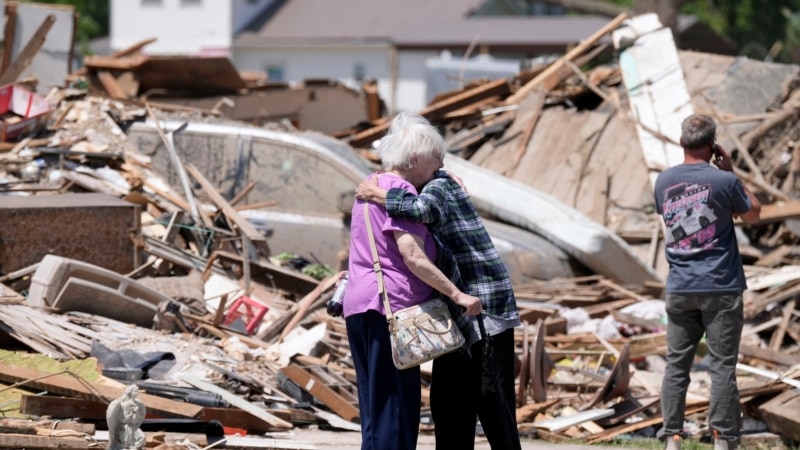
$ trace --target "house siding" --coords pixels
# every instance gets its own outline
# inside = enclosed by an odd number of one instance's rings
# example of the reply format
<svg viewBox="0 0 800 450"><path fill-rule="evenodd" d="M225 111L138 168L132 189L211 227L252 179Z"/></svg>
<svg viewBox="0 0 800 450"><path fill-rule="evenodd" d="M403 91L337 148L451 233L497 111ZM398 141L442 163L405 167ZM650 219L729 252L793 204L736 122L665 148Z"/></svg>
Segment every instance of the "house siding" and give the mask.
<svg viewBox="0 0 800 450"><path fill-rule="evenodd" d="M145 51L150 54L187 54L191 55L210 54L228 54L232 41L233 11L232 0L111 0L110 24L111 48L116 51L130 46L145 39L157 37L157 41L147 46Z"/></svg>

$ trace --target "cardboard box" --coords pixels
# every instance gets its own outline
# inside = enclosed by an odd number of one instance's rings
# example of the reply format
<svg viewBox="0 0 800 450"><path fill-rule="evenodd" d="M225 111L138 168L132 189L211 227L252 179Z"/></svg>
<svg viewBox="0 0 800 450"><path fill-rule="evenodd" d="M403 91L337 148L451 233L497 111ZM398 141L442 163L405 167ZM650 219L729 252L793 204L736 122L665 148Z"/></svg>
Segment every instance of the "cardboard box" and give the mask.
<svg viewBox="0 0 800 450"><path fill-rule="evenodd" d="M0 87L0 141L13 141L37 132L45 126L50 117L51 109L48 101L44 98L19 86L13 84Z"/></svg>

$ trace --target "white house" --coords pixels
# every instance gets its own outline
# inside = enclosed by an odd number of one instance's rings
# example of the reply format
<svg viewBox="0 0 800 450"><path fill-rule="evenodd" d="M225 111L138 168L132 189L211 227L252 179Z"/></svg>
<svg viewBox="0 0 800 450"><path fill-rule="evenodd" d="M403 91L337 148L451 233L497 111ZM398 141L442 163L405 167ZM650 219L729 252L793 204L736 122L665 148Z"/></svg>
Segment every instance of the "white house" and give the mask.
<svg viewBox="0 0 800 450"><path fill-rule="evenodd" d="M110 46L112 50L122 49L149 38L157 38L156 42L147 46L145 52L152 54L180 54L217 56L230 54L234 36L267 8L274 0L110 0Z"/></svg>
<svg viewBox="0 0 800 450"><path fill-rule="evenodd" d="M585 17L512 15L486 15L506 4L543 2L517 2L510 0L290 0L276 2L262 17L238 35L233 44L233 63L241 69L266 71L271 79L293 81L307 77L335 78L356 88L365 79L377 79L379 92L390 111L422 109L426 103L426 61L438 57L444 49L459 58L472 48L471 54L484 53L521 60L544 54L563 53L569 45L577 43L607 23L607 17ZM509 8L508 14L526 13Z"/></svg>
<svg viewBox="0 0 800 450"><path fill-rule="evenodd" d="M431 96L426 78L426 61L436 58L446 49L458 61L465 55L487 54L507 60L525 61L538 56L561 54L606 24L610 18L595 16L566 16L564 8L539 0L111 0L111 50L118 50L152 37L158 40L145 48L145 52L159 54L228 55L239 70L265 72L271 80L293 83L312 78L335 79L356 89L367 79L377 80L379 93L391 112L422 109ZM709 41L707 32L699 42Z"/></svg>

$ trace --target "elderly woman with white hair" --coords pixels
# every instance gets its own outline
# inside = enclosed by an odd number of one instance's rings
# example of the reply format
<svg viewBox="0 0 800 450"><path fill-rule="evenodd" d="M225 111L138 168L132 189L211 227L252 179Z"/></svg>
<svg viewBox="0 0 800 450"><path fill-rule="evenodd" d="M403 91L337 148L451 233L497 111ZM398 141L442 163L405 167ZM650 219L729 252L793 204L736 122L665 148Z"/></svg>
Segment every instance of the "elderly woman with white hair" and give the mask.
<svg viewBox="0 0 800 450"><path fill-rule="evenodd" d="M357 380L362 436L362 450L412 450L416 448L421 404L420 367L399 370L394 366L388 329L380 295L365 221L363 201L357 201L352 211L348 285L343 300L343 311ZM436 290L466 309L466 314L477 315L481 310L480 299L460 291L434 264L436 248L433 238L424 224L389 217L384 207L374 203L368 203L367 209L391 307L395 310L419 304L431 298ZM416 114L402 113L395 118L387 134L377 147L386 172L371 175L376 178L378 185L385 189L397 187L415 192L427 183L443 165L445 148L441 135L427 120Z"/></svg>

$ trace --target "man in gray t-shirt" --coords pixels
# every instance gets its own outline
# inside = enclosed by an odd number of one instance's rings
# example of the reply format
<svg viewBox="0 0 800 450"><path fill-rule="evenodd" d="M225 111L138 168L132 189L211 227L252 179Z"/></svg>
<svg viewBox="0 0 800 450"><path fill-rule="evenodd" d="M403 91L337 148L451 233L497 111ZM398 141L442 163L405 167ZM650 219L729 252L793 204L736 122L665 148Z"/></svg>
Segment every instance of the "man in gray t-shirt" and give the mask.
<svg viewBox="0 0 800 450"><path fill-rule="evenodd" d="M667 364L662 384L661 404L664 421L658 436L664 439L668 450L680 449L680 438L686 436L683 430L686 393L690 379L689 374L698 344L705 332L709 351L712 386L710 404L709 425L714 436L715 450L727 450L736 447L740 434L741 413L735 375L743 317L742 293L747 286L734 229L734 219L738 217L748 224L759 220L761 206L758 200L733 172L731 156L715 142L716 125L710 117L696 114L688 117L682 123L681 145L684 150L684 162L662 172L657 179L654 191L657 210L664 220L666 235L666 256L669 266L666 290L666 307L668 318L667 343ZM713 157L716 167L709 164Z"/></svg>

